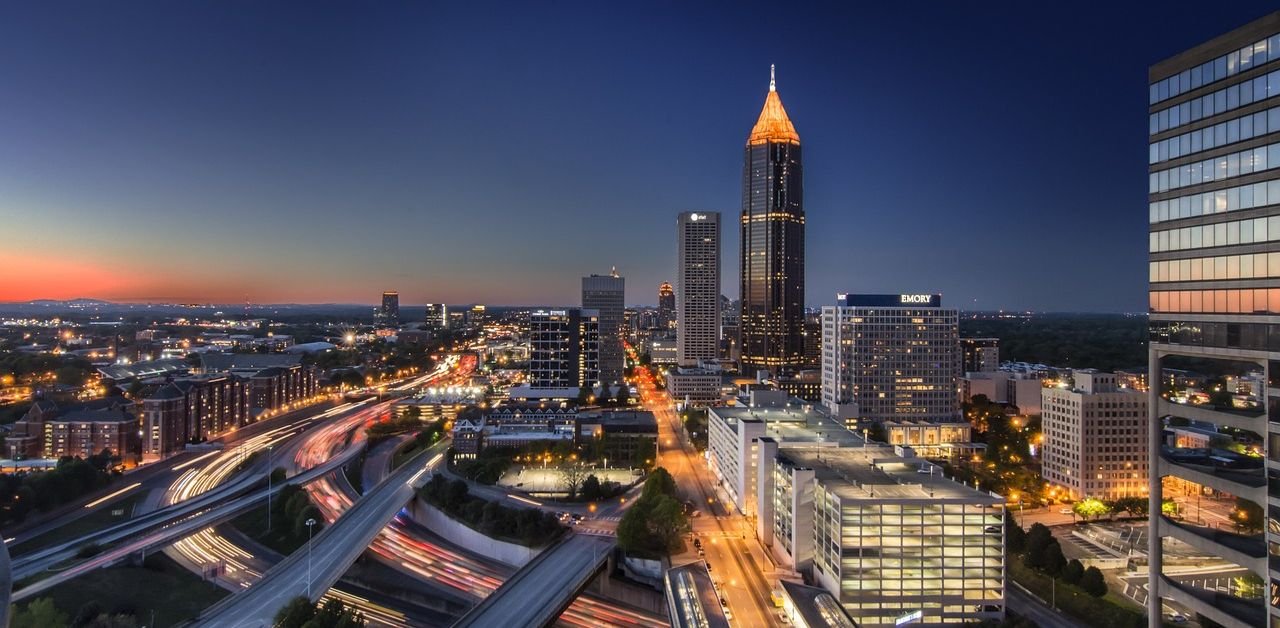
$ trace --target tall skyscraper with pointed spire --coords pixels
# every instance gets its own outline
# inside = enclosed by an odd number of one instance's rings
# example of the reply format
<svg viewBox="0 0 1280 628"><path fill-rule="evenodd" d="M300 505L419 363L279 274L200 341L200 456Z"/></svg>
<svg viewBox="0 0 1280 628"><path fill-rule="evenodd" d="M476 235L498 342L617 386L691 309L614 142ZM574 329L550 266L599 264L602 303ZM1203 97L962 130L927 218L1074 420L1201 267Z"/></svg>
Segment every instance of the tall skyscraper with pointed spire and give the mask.
<svg viewBox="0 0 1280 628"><path fill-rule="evenodd" d="M742 369L747 372L766 369L774 373L796 371L804 361L804 239L805 217L803 205L802 164L800 139L781 102L771 65L770 86L763 109L746 142L744 157L740 263L741 299L740 344Z"/></svg>

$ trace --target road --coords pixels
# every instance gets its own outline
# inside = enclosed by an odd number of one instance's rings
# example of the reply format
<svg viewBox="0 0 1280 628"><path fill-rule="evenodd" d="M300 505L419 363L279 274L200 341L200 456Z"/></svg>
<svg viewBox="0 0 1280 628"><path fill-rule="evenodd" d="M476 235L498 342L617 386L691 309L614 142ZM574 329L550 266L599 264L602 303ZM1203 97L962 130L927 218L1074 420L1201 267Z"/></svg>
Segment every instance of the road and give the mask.
<svg viewBox="0 0 1280 628"><path fill-rule="evenodd" d="M1032 621L1041 628L1085 628L1084 624L1078 622L1062 613L1047 606L1036 597L1010 581L1006 590L1006 602L1009 609Z"/></svg>
<svg viewBox="0 0 1280 628"><path fill-rule="evenodd" d="M608 553L614 545L614 540L596 536L571 534L568 538L547 549L455 624L455 628L502 626L548 626L570 602L579 590L588 583L595 573L608 558Z"/></svg>
<svg viewBox="0 0 1280 628"><path fill-rule="evenodd" d="M320 532L304 551L296 552L269 570L258 583L246 591L223 600L204 612L194 625L198 626L255 627L271 626L277 611L295 597L304 595L316 600L335 583L385 526L412 496L415 486L428 470L443 461L446 443L442 443L421 453L392 474L381 484L369 491L332 525Z"/></svg>
<svg viewBox="0 0 1280 628"><path fill-rule="evenodd" d="M778 626L770 597L771 585L764 574L774 569L751 531L746 518L734 512L731 505L723 501L716 487L716 482L693 445L685 440L679 418L667 392L656 390L651 369L636 368L637 387L644 407L655 414L659 431L659 463L673 475L682 495L694 503L701 515L692 519L694 534L704 538L703 544L712 575L732 611L733 623L745 626ZM688 553L683 559L694 560L694 556ZM681 558L673 556L673 562Z"/></svg>

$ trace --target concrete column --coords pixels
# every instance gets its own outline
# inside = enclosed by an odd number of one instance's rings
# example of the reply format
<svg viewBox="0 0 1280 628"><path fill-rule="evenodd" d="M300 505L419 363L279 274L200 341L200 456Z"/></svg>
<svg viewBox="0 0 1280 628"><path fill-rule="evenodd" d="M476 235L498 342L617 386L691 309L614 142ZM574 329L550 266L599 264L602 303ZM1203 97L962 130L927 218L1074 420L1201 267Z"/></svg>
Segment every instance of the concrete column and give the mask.
<svg viewBox="0 0 1280 628"><path fill-rule="evenodd" d="M1148 628L1162 628L1162 606L1160 594L1160 582L1162 571L1162 538L1160 529L1162 500L1162 484L1158 465L1161 441L1162 426L1158 412L1160 395L1162 354L1156 349L1152 347L1149 351L1148 380L1149 456L1149 524L1148 547L1148 570L1149 574L1147 610L1148 614Z"/></svg>

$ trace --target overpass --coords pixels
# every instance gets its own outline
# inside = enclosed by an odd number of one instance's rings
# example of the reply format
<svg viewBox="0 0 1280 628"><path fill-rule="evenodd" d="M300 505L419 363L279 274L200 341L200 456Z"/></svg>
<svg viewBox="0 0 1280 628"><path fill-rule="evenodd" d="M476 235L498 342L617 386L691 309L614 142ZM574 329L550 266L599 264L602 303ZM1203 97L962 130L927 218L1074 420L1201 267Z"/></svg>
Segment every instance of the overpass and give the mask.
<svg viewBox="0 0 1280 628"><path fill-rule="evenodd" d="M288 485L305 484L341 467L362 451L363 447L350 447L327 462L295 475L272 487L215 505L210 504L243 490L245 486L260 481L260 477L248 477L227 487L228 491L211 491L200 496L111 527L105 530L22 558L15 562L12 573L13 580L17 581L42 572L60 562L73 557L80 547L88 543L104 544L130 539L123 543L38 581L13 593L11 602L21 601L86 572L113 564L133 554L166 545L184 537L231 518L256 505L265 505L268 492L276 493Z"/></svg>
<svg viewBox="0 0 1280 628"><path fill-rule="evenodd" d="M310 550L305 547L295 552L266 572L261 580L247 590L228 597L207 609L192 625L243 628L272 626L276 612L295 597L308 595L313 601L318 600L340 578L412 496L425 474L441 462L448 442L442 441L403 465L380 484L365 494L333 524L319 533L313 540Z"/></svg>
<svg viewBox="0 0 1280 628"><path fill-rule="evenodd" d="M560 541L546 549L454 624L454 628L505 626L550 626L571 603L607 561L615 542L611 537L570 533Z"/></svg>

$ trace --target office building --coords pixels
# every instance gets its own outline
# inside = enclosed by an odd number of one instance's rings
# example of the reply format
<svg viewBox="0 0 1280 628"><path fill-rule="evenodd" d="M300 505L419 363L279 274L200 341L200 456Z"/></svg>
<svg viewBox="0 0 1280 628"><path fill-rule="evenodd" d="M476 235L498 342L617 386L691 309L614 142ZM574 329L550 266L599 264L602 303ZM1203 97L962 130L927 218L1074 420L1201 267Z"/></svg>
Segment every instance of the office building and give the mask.
<svg viewBox="0 0 1280 628"><path fill-rule="evenodd" d="M677 218L677 285L676 298L677 320L678 364L683 367L695 367L704 361L715 361L719 358L720 311L720 212L683 212Z"/></svg>
<svg viewBox="0 0 1280 628"><path fill-rule="evenodd" d="M743 371L747 373L763 370L786 372L797 369L803 362L803 334L805 282L805 217L803 199L802 159L800 139L783 106L774 81L771 67L771 80L764 107L747 140L744 152L740 263L740 359Z"/></svg>
<svg viewBox="0 0 1280 628"><path fill-rule="evenodd" d="M993 372L998 370L1000 365L999 354L999 340L995 338L974 338L961 338L960 343L962 354L962 364L961 375L972 372Z"/></svg>
<svg viewBox="0 0 1280 628"><path fill-rule="evenodd" d="M683 407L699 407L717 404L721 399L721 391L723 383L723 375L717 368L678 367L668 370L665 379L668 393L673 401Z"/></svg>
<svg viewBox="0 0 1280 628"><path fill-rule="evenodd" d="M675 292L672 286L669 282L663 282L660 286L658 294L657 326L666 329L674 327L676 323L676 297Z"/></svg>
<svg viewBox="0 0 1280 628"><path fill-rule="evenodd" d="M783 564L812 575L813 583L833 595L860 627L893 627L905 623L900 619L919 612L912 623L930 626L1002 620L1005 602L1004 500L944 477L940 469L913 454L910 449L877 445L844 447L789 447L766 436L760 442L759 500L762 506L757 526L763 542Z"/></svg>
<svg viewBox="0 0 1280 628"><path fill-rule="evenodd" d="M599 323L599 380L612 386L622 381L624 366L623 329L625 293L625 279L614 270L608 275L592 275L582 278L582 307L598 311Z"/></svg>
<svg viewBox="0 0 1280 628"><path fill-rule="evenodd" d="M969 372L960 380L961 400L970 403L974 396L983 395L991 402L1015 406L1020 415L1032 415L1041 413L1041 391L1044 381L1035 373L1000 371L992 372Z"/></svg>
<svg viewBox="0 0 1280 628"><path fill-rule="evenodd" d="M753 530L779 567L797 571L832 595L860 626L894 626L899 618L920 610L919 624L930 625L1002 619L1004 611L1004 500L944 477L940 468L917 456L913 448L868 442L809 404L797 403L774 391L753 391L745 405L708 409L708 464L736 508L751 519Z"/></svg>
<svg viewBox="0 0 1280 628"><path fill-rule="evenodd" d="M594 387L600 386L600 340L599 313L595 310L571 308L552 310L537 310L530 313L529 324L530 349L528 385L534 390Z"/></svg>
<svg viewBox="0 0 1280 628"><path fill-rule="evenodd" d="M1042 473L1045 480L1062 489L1071 500L1092 497L1110 500L1125 497L1146 496L1148 492L1148 447L1146 442L1148 405L1145 393L1119 388L1115 374L1085 369L1074 371L1074 384L1071 388L1053 387L1042 389L1042 429L1044 437L1042 460Z"/></svg>
<svg viewBox="0 0 1280 628"><path fill-rule="evenodd" d="M449 318L447 305L442 303L428 303L425 308L425 324L429 331L438 331L447 329L449 325Z"/></svg>
<svg viewBox="0 0 1280 628"><path fill-rule="evenodd" d="M941 307L941 294L886 294L863 295L840 294L836 306L823 306L822 402L832 415L843 420L876 423L900 421L950 422L960 420L957 378L959 368L958 311Z"/></svg>
<svg viewBox="0 0 1280 628"><path fill-rule="evenodd" d="M1280 98L1280 15L1278 11L1157 63L1149 68L1149 289L1150 329L1148 379L1151 528L1150 543L1149 622L1158 627L1163 614L1160 598L1168 598L1228 628L1280 625L1280 542L1273 496L1280 490L1280 474L1273 465L1280 460L1280 422L1268 419L1266 407L1280 408L1276 390L1280 364L1280 264L1271 263L1280 231ZM1175 404L1162 396L1170 386L1161 373L1167 361L1190 357L1221 372L1262 370L1269 375L1268 389L1251 408ZM1161 419L1169 416L1253 436L1268 444L1266 468L1244 469L1237 473L1218 472L1216 465L1186 464L1181 448L1163 447L1165 427ZM1190 544L1200 555L1212 555L1243 568L1270 585L1265 592L1222 592L1167 577L1162 541L1166 536ZM1178 520L1161 512L1165 497L1191 507L1185 495L1212 492L1267 514L1268 525L1246 521L1247 529L1209 527L1192 518Z"/></svg>
<svg viewBox="0 0 1280 628"><path fill-rule="evenodd" d="M395 327L399 325L399 297L398 292L392 291L386 291L382 293L382 299L381 304L376 314L378 324L389 327Z"/></svg>

